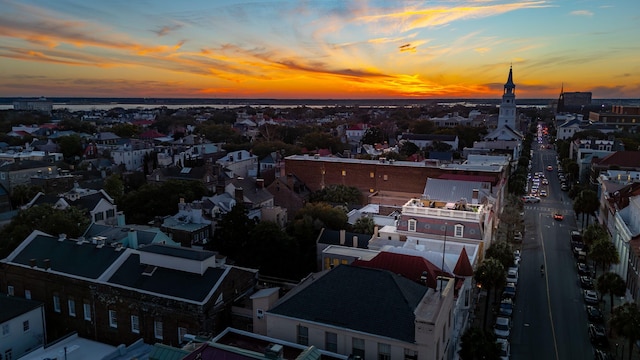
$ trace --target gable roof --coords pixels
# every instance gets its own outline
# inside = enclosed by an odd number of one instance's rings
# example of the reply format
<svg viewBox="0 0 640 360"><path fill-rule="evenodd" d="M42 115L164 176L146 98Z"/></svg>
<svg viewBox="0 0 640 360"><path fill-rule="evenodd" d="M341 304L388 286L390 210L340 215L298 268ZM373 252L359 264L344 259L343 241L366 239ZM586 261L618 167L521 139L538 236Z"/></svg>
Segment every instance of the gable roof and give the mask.
<svg viewBox="0 0 640 360"><path fill-rule="evenodd" d="M453 271L454 274L458 276L468 277L473 275L473 269L469 260L469 258L465 247L463 247L462 251Z"/></svg>
<svg viewBox="0 0 640 360"><path fill-rule="evenodd" d="M422 257L396 253L386 252L381 252L370 260L356 260L351 265L388 270L395 274L399 274L412 281L419 283L424 272L427 272L426 285L434 290L437 286L437 277L444 275L451 277L451 275L442 271L439 267Z"/></svg>
<svg viewBox="0 0 640 360"><path fill-rule="evenodd" d="M428 290L428 288L389 271L348 265L341 265L323 274L298 292L291 292L276 305L269 313L335 326L361 332L392 338L411 343L415 342L415 317L414 312Z"/></svg>

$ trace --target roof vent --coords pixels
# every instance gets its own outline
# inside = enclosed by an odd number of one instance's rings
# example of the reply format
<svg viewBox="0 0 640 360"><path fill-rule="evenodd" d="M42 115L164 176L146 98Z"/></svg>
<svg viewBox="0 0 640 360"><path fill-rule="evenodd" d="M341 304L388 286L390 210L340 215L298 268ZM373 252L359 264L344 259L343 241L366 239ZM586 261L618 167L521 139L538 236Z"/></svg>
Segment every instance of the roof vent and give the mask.
<svg viewBox="0 0 640 360"><path fill-rule="evenodd" d="M62 241L66 240L66 237L67 235L63 233L59 234L59 236L58 241Z"/></svg>
<svg viewBox="0 0 640 360"><path fill-rule="evenodd" d="M142 274L143 275L148 276L152 276L155 271L156 271L157 267L158 266L148 265L147 265Z"/></svg>
<svg viewBox="0 0 640 360"><path fill-rule="evenodd" d="M269 344L265 350L265 357L268 359L283 359L283 346L279 344Z"/></svg>

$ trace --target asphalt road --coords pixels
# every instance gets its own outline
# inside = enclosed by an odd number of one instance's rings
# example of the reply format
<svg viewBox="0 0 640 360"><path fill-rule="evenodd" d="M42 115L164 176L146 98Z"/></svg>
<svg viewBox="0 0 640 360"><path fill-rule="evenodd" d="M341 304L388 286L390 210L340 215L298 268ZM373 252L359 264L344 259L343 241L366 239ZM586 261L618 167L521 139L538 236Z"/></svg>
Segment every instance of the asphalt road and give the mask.
<svg viewBox="0 0 640 360"><path fill-rule="evenodd" d="M594 358L593 349L588 336L586 310L578 280L576 264L571 251L570 238L570 231L577 228L576 219L566 192L561 191L557 176L556 151L535 149L531 172L542 171L549 181L547 197L543 197L539 204L525 204L525 233L522 245L522 251L517 298L511 338L511 353L514 360L534 359L579 360L589 360ZM553 220L554 212L560 212L565 216L563 221ZM540 264L545 264L545 277L540 275ZM553 165L553 171L545 170L548 165Z"/></svg>

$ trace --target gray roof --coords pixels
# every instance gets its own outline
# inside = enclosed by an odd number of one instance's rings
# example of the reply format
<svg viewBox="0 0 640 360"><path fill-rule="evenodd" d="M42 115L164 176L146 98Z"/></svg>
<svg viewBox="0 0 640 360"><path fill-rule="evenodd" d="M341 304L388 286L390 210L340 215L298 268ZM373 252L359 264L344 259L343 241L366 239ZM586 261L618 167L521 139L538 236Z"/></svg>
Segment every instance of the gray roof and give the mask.
<svg viewBox="0 0 640 360"><path fill-rule="evenodd" d="M14 318L24 314L30 311L43 305L42 303L37 301L24 299L19 297L10 296L6 294L0 294L0 323L3 323Z"/></svg>
<svg viewBox="0 0 640 360"><path fill-rule="evenodd" d="M58 238L46 235L36 235L11 261L14 263L30 266L30 260L35 259L39 268L44 268L43 259L49 259L52 270L87 278L96 279L123 254L123 251L115 251L114 248L106 246L102 248L98 248L89 242L78 246L77 241L68 239L63 241L58 241Z"/></svg>
<svg viewBox="0 0 640 360"><path fill-rule="evenodd" d="M161 233L160 229L152 229L148 227L134 224L123 226L125 227L104 225L92 223L87 229L83 235L88 241L91 237L98 236L102 236L107 238L105 243L119 242L121 243L128 238L130 229L136 230L137 240L139 245L148 245L153 243L154 239ZM162 234L162 238L168 238L167 234Z"/></svg>
<svg viewBox="0 0 640 360"><path fill-rule="evenodd" d="M339 265L322 276L298 292L292 292L269 312L275 314L339 327L400 340L411 343L415 342L414 324L415 318L414 312L417 306L426 293L428 288L391 272L384 270L346 265Z"/></svg>
<svg viewBox="0 0 640 360"><path fill-rule="evenodd" d="M458 202L462 197L466 199L468 203L472 203L473 190L475 189L479 190L479 203L481 203L483 198L491 196L490 189L492 183L486 182L440 179L433 178L428 178L424 189L423 196L427 197L428 199L449 202Z"/></svg>
<svg viewBox="0 0 640 360"><path fill-rule="evenodd" d="M140 256L137 254L131 254L127 260L123 263L108 281L110 283L117 284L155 293L201 302L205 300L207 296L216 285L225 272L225 268L208 268L203 275L172 269L157 267L151 276L142 274L148 266L140 263ZM151 245L139 250L145 250L156 245Z"/></svg>
<svg viewBox="0 0 640 360"><path fill-rule="evenodd" d="M350 232L345 232L345 246L353 247L353 237L356 236L357 238L357 247L363 249L367 249L369 241L373 235L362 234ZM317 242L321 244L334 245L340 245L340 231L324 228L319 237Z"/></svg>

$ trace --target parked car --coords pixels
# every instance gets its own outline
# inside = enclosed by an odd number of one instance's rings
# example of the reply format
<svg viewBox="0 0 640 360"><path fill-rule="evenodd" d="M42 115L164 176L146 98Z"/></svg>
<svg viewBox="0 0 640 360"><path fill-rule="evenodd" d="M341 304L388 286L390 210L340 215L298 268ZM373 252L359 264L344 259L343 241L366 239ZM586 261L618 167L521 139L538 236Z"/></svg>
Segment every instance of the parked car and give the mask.
<svg viewBox="0 0 640 360"><path fill-rule="evenodd" d="M505 287L503 289L502 298L505 299L515 299L516 295L516 285L512 283L507 283Z"/></svg>
<svg viewBox="0 0 640 360"><path fill-rule="evenodd" d="M523 238L522 232L519 231L515 233L513 239L514 242L521 242ZM515 254L514 255L515 257Z"/></svg>
<svg viewBox="0 0 640 360"><path fill-rule="evenodd" d="M509 360L510 358L510 344L508 340L506 339L497 339L496 341L500 346L501 347L500 354L500 359L503 360Z"/></svg>
<svg viewBox="0 0 640 360"><path fill-rule="evenodd" d="M602 325L598 324L589 324L588 333L589 333L589 337L592 343L593 344L598 347L604 348L608 347L608 340L605 329Z"/></svg>
<svg viewBox="0 0 640 360"><path fill-rule="evenodd" d="M494 326L494 334L497 338L508 339L510 336L510 330L511 324L510 319L506 317L500 316L501 317L497 317Z"/></svg>
<svg viewBox="0 0 640 360"><path fill-rule="evenodd" d="M590 275L590 270L587 264L583 263L584 262L581 262L577 263L578 274L581 276L586 276Z"/></svg>
<svg viewBox="0 0 640 360"><path fill-rule="evenodd" d="M598 293L594 290L583 290L584 292L584 299L585 303L592 305L597 305L599 302Z"/></svg>
<svg viewBox="0 0 640 360"><path fill-rule="evenodd" d="M514 304L512 300L510 299L503 299L500 304L498 314L501 316L511 317L513 313L514 308Z"/></svg>
<svg viewBox="0 0 640 360"><path fill-rule="evenodd" d="M580 284L583 289L592 289L594 288L594 284L592 278L588 276L580 276Z"/></svg>
<svg viewBox="0 0 640 360"><path fill-rule="evenodd" d="M517 285L518 281L518 270L513 268L509 268L507 272L507 276L506 279L507 283L513 283Z"/></svg>
<svg viewBox="0 0 640 360"><path fill-rule="evenodd" d="M591 322L595 323L599 323L603 322L603 315L599 308L595 306L588 305L586 308L588 319Z"/></svg>

